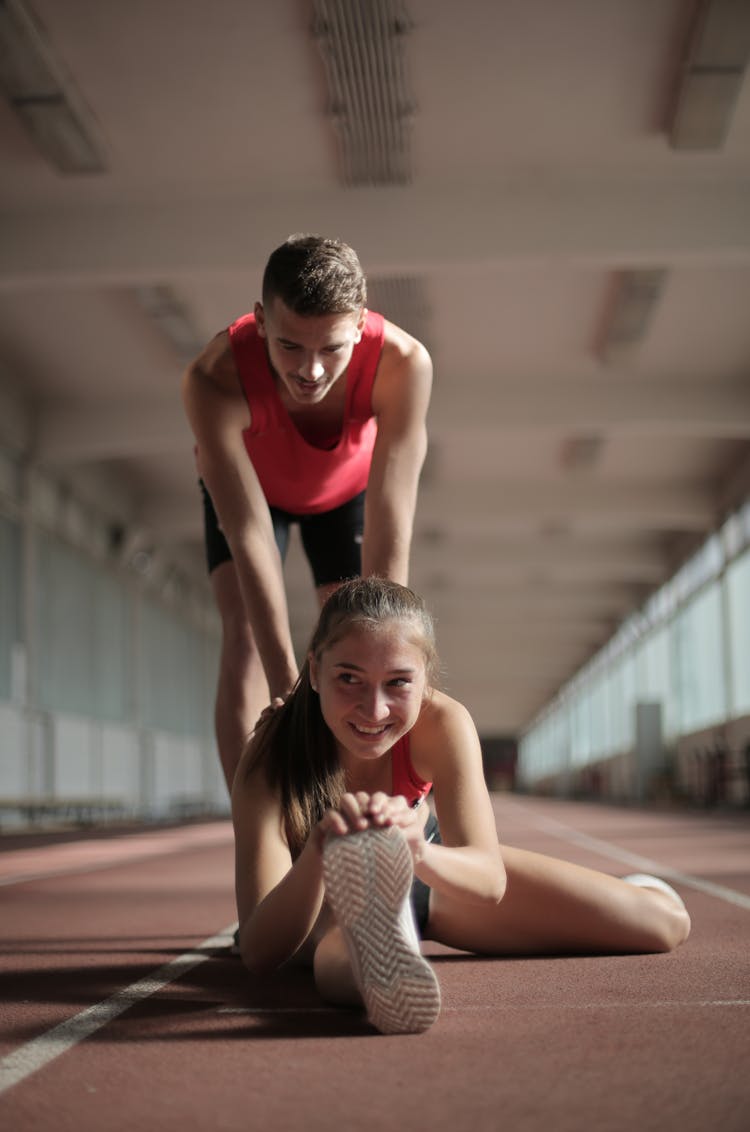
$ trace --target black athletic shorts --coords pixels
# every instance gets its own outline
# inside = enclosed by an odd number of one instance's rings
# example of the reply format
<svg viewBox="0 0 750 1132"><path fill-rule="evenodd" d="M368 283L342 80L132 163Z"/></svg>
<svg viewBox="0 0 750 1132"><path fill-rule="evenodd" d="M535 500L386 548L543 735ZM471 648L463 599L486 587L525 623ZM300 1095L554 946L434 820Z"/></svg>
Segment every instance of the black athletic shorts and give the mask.
<svg viewBox="0 0 750 1132"><path fill-rule="evenodd" d="M323 513L311 515L295 515L270 506L276 542L283 562L286 555L291 525L298 522L305 553L310 565L316 586L323 586L361 575L361 546L364 527L364 491L339 507ZM209 493L201 480L200 485L203 497L206 558L209 573L232 558L231 551L222 531Z"/></svg>
<svg viewBox="0 0 750 1132"><path fill-rule="evenodd" d="M412 884L411 893L411 900L417 926L420 937L424 936L429 917L429 904L430 888L426 883L415 877ZM442 844L438 823L435 815L431 813L424 830L425 840L432 843Z"/></svg>

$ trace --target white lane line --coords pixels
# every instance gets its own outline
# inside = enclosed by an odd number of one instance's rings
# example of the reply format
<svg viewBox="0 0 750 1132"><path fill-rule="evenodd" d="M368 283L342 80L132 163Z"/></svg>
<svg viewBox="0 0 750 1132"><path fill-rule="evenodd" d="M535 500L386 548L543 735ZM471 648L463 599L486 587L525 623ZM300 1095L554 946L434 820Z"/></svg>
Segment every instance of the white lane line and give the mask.
<svg viewBox="0 0 750 1132"><path fill-rule="evenodd" d="M722 885L686 874L648 858L632 853L613 844L585 834L556 820L533 815L531 821L539 828L562 840L570 842L631 866L637 871L659 876L673 884L687 887L700 891L746 910L750 910L750 896Z"/></svg>
<svg viewBox="0 0 750 1132"><path fill-rule="evenodd" d="M530 1011L551 1011L556 1014L566 1011L617 1010L630 1008L639 1011L654 1008L662 1010L672 1008L686 1009L691 1008L750 1007L750 1000L655 1000L630 1002L623 1000L618 1002L560 1003L551 1002L542 1004L518 1003L506 1003L501 1006L494 1004L478 1004L462 1006L443 1006L440 1014L493 1012L517 1010L526 1013Z"/></svg>
<svg viewBox="0 0 750 1132"><path fill-rule="evenodd" d="M750 1008L750 999L730 1000L664 1000L568 1003L508 1003L466 1004L441 1007L441 1016L452 1015L464 1016L477 1013L484 1014L517 1011L526 1014L532 1011L553 1013L625 1010L630 1009L640 1012L647 1009L672 1010L732 1008ZM338 1007L221 1007L216 1013L223 1015L238 1015L252 1018L267 1019L276 1016L303 1016L313 1015L342 1016L342 1009ZM363 1014L360 1019L366 1021Z"/></svg>
<svg viewBox="0 0 750 1132"><path fill-rule="evenodd" d="M28 1077L106 1025L134 1005L160 990L174 980L209 959L213 950L226 946L230 941L238 924L234 923L201 943L196 948L181 955L103 1001L89 1007L15 1050L0 1061L0 1094Z"/></svg>
<svg viewBox="0 0 750 1132"><path fill-rule="evenodd" d="M687 1008L746 1007L750 1006L750 1000L651 1000L632 1002L623 1001L615 1002L569 1003L521 1004L475 1004L441 1007L441 1014L462 1014L516 1009L525 1012L532 1010L552 1011L556 1013L568 1010L579 1011L620 1009L629 1007L639 1010L647 1008ZM325 1014L342 1015L342 1009L338 1007L301 1007L231 1007L219 1008L218 1013L226 1015L246 1015L263 1017L278 1015Z"/></svg>
<svg viewBox="0 0 750 1132"><path fill-rule="evenodd" d="M343 1010L339 1007L310 1007L301 1006L297 1007L223 1007L218 1009L218 1014L235 1014L261 1016L285 1014L295 1015L306 1014L334 1014L341 1015Z"/></svg>

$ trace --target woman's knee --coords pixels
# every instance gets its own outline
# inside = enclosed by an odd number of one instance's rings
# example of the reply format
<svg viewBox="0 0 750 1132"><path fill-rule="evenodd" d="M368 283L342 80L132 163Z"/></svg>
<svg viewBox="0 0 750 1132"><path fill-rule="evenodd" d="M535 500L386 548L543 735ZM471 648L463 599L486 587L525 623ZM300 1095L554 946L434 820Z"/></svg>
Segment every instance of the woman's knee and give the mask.
<svg viewBox="0 0 750 1132"><path fill-rule="evenodd" d="M671 952L688 938L691 927L690 917L685 907L669 895L656 890L642 888L637 892L641 902L640 917L640 925L645 937L644 950L656 952Z"/></svg>
<svg viewBox="0 0 750 1132"><path fill-rule="evenodd" d="M672 951L688 939L691 927L691 923L689 915L685 909L676 905L672 907L666 907L661 910L661 917L655 928L656 945L654 950L665 952Z"/></svg>

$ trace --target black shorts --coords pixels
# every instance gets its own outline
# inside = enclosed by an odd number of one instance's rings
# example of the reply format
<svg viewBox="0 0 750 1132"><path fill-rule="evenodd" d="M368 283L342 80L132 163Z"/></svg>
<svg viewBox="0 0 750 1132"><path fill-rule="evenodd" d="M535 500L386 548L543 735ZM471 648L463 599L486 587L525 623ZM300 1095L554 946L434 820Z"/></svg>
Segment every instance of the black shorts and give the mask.
<svg viewBox="0 0 750 1132"><path fill-rule="evenodd" d="M411 893L411 900L419 935L423 938L429 919L429 907L430 887L422 881L415 877L412 884ZM437 818L431 813L424 830L424 836L426 841L437 844L442 844Z"/></svg>
<svg viewBox="0 0 750 1132"><path fill-rule="evenodd" d="M298 522L305 553L311 568L316 587L340 582L361 574L361 548L364 525L365 491L338 507L323 513L311 515L295 515L273 507L269 508L271 514L276 542L283 562L286 555L291 525ZM223 563L232 559L230 548L222 531L209 494L201 480L200 485L203 497L205 542L207 566L210 573Z"/></svg>

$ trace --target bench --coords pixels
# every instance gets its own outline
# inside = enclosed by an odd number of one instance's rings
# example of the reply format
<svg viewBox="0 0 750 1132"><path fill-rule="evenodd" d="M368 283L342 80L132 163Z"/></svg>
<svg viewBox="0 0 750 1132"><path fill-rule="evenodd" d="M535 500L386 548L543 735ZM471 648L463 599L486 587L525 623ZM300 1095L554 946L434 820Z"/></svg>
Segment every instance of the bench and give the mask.
<svg viewBox="0 0 750 1132"><path fill-rule="evenodd" d="M17 797L0 797L0 814L11 813L19 815L27 820L30 824L35 825L51 818L81 825L92 825L102 820L126 816L128 811L124 802L119 799L90 796L19 796Z"/></svg>

